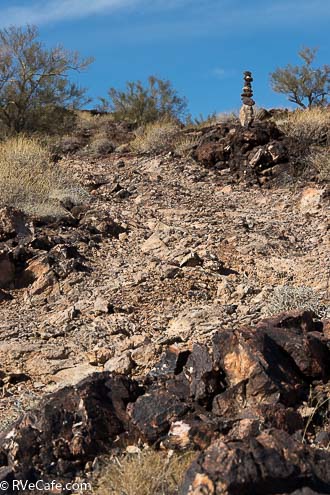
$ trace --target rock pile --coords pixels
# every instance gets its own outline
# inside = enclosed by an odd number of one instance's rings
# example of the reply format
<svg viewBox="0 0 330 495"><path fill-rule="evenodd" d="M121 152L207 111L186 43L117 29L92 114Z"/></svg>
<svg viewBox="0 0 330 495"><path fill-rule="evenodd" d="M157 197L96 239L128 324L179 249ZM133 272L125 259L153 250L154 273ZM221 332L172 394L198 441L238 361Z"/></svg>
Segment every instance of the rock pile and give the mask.
<svg viewBox="0 0 330 495"><path fill-rule="evenodd" d="M240 111L240 116L239 114L241 125L244 127L249 127L253 124L254 116L253 106L255 105L255 101L252 98L253 94L252 87L252 82L253 80L251 72L245 70L244 75L244 85L242 95L241 94L243 104Z"/></svg>
<svg viewBox="0 0 330 495"><path fill-rule="evenodd" d="M235 125L220 124L211 128L205 129L192 155L195 159L206 167L214 168L220 171L227 171L233 182L239 180L243 180L247 182L263 184L273 177L279 175L283 176L292 169L293 164L290 160L292 147L281 131L271 122L256 123L251 127Z"/></svg>
<svg viewBox="0 0 330 495"><path fill-rule="evenodd" d="M190 348L173 345L168 348L159 362L144 379L136 381L122 375L96 374L74 387L68 387L48 397L38 409L30 412L0 438L1 479L6 481L20 479L33 481L37 479L67 481L88 470L96 456L114 448L124 448L140 440L152 446L179 450L194 449L201 452L189 469L181 491L182 495L212 494L217 495L295 493L330 493L330 452L310 446L316 423L311 424L311 431L305 428L303 404L308 398L311 384L326 396L324 385L330 378L330 342L328 333L321 321L315 321L310 312L293 312L260 322L255 328L246 327L230 330L218 330L209 345L196 344ZM320 427L327 430L325 413L318 418Z"/></svg>

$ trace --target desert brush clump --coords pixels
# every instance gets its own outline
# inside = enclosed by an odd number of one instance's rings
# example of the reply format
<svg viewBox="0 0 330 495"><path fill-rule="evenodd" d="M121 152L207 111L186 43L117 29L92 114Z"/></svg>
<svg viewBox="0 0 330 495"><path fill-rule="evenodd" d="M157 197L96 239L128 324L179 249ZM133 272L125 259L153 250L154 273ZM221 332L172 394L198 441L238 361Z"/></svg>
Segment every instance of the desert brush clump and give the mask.
<svg viewBox="0 0 330 495"><path fill-rule="evenodd" d="M192 461L196 454L192 453L172 453L158 452L151 450L146 450L136 454L127 454L113 459L106 465L97 488L96 493L99 495L176 495L184 477L185 472Z"/></svg>
<svg viewBox="0 0 330 495"><path fill-rule="evenodd" d="M92 155L98 156L99 155L106 155L114 151L114 146L111 141L104 132L101 132L93 136L85 150L86 151Z"/></svg>
<svg viewBox="0 0 330 495"><path fill-rule="evenodd" d="M0 143L0 206L12 206L30 214L41 216L62 216L65 211L61 204L68 201L74 204L78 204L83 200L85 193L80 187L73 183L72 178L65 174L58 165L51 163L49 150L41 145L40 141L20 135Z"/></svg>
<svg viewBox="0 0 330 495"><path fill-rule="evenodd" d="M171 121L161 121L163 120L151 123L139 128L136 132L136 137L131 143L131 147L133 151L144 153L159 153L167 151L172 151L175 144L175 139L180 129L179 125L175 122Z"/></svg>
<svg viewBox="0 0 330 495"><path fill-rule="evenodd" d="M330 308L327 308L321 301L317 293L312 288L304 286L296 286L282 285L275 288L269 299L267 306L267 312L269 315L273 315L287 311L298 309L311 310L319 317L326 317Z"/></svg>
<svg viewBox="0 0 330 495"><path fill-rule="evenodd" d="M326 182L330 180L330 147L326 147L326 148L315 150L310 154L307 160L318 173L318 178L322 181L326 181Z"/></svg>
<svg viewBox="0 0 330 495"><path fill-rule="evenodd" d="M278 126L287 136L295 138L304 142L307 144L330 145L330 111L328 108L315 107L305 110L297 110L293 112L290 112L283 118L276 120Z"/></svg>
<svg viewBox="0 0 330 495"><path fill-rule="evenodd" d="M270 74L270 81L274 91L280 93L285 94L290 102L294 103L302 108L309 108L326 106L328 102L328 98L330 94L330 66L326 64L320 67L315 67L314 63L318 49L316 48L305 47L298 52L301 61L300 65L294 65L289 64L283 68L277 68L274 72Z"/></svg>
<svg viewBox="0 0 330 495"><path fill-rule="evenodd" d="M200 136L199 136L195 134L185 134L180 136L179 136L175 144L174 150L177 155L182 156L189 156L190 153L197 147L200 142Z"/></svg>
<svg viewBox="0 0 330 495"><path fill-rule="evenodd" d="M86 90L70 80L70 74L87 68L93 60L92 58L81 58L78 52L73 52L59 46L49 49L40 41L37 26L28 25L24 27L11 26L0 30L0 123L7 128L9 134L25 132L38 132L64 133L74 127L75 121L74 109L86 104L90 99L85 96Z"/></svg>
<svg viewBox="0 0 330 495"><path fill-rule="evenodd" d="M181 119L185 114L187 106L187 102L185 98L181 97L173 87L171 81L158 78L154 76L150 76L145 84L140 81L127 81L125 90L119 90L113 87L108 90L109 99L105 98L101 98L101 104L100 109L111 112L116 121L125 121L137 124L139 126L158 121L162 119Z"/></svg>

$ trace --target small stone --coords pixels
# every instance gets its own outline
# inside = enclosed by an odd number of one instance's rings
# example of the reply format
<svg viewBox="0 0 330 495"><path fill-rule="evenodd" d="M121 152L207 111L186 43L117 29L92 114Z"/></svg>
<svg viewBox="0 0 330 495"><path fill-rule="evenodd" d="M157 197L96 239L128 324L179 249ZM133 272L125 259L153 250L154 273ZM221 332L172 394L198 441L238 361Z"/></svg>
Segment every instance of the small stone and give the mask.
<svg viewBox="0 0 330 495"><path fill-rule="evenodd" d="M201 266L203 263L203 261L196 252L192 252L190 253L184 257L180 263L180 267L192 267Z"/></svg>
<svg viewBox="0 0 330 495"><path fill-rule="evenodd" d="M115 356L106 362L104 368L106 371L113 372L120 374L129 374L135 366L135 362L132 360L130 351L127 351L127 352L119 356Z"/></svg>
<svg viewBox="0 0 330 495"><path fill-rule="evenodd" d="M109 314L114 312L113 307L113 306L108 300L101 297L99 297L95 300L94 305L94 311L98 313L104 313Z"/></svg>

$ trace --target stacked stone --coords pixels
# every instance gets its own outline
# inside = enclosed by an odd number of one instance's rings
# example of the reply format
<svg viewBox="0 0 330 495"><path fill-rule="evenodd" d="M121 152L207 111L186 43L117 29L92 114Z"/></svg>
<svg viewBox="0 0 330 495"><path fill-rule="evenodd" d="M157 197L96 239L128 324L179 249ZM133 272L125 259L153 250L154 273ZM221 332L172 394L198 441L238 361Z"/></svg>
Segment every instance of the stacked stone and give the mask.
<svg viewBox="0 0 330 495"><path fill-rule="evenodd" d="M240 122L243 127L248 127L252 125L254 118L253 106L256 104L252 97L253 96L252 85L253 78L251 72L245 70L244 75L244 84L243 91L241 95L243 104L240 111Z"/></svg>

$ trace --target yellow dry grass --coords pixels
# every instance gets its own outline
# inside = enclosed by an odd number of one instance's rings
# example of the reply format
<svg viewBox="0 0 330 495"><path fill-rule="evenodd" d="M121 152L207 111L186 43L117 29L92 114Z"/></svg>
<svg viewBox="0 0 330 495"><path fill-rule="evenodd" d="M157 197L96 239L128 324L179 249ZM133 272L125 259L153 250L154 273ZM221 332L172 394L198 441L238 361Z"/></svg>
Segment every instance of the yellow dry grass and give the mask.
<svg viewBox="0 0 330 495"><path fill-rule="evenodd" d="M0 206L13 206L30 214L41 216L61 216L65 212L60 203L69 200L74 203L79 203L83 197L83 191L73 183L71 178L64 174L57 165L51 163L49 151L36 139L20 136L0 142Z"/></svg>
<svg viewBox="0 0 330 495"><path fill-rule="evenodd" d="M114 459L106 466L94 494L100 495L176 495L181 484L186 470L197 453L188 453L180 454L171 452L171 456L167 453L150 450L146 450L136 454L130 454Z"/></svg>
<svg viewBox="0 0 330 495"><path fill-rule="evenodd" d="M179 130L179 126L175 122L169 121L159 121L149 124L137 130L135 140L130 144L133 151L145 153L158 153L172 150L177 134Z"/></svg>
<svg viewBox="0 0 330 495"><path fill-rule="evenodd" d="M330 144L330 109L319 107L303 110L297 110L293 112L289 112L286 117L276 120L277 125L283 132L289 136L309 142L318 144L322 140L326 145L326 143Z"/></svg>
<svg viewBox="0 0 330 495"><path fill-rule="evenodd" d="M330 181L330 147L325 147L324 149L314 150L309 157L309 161L313 167L317 170L318 174L320 180L325 181Z"/></svg>

